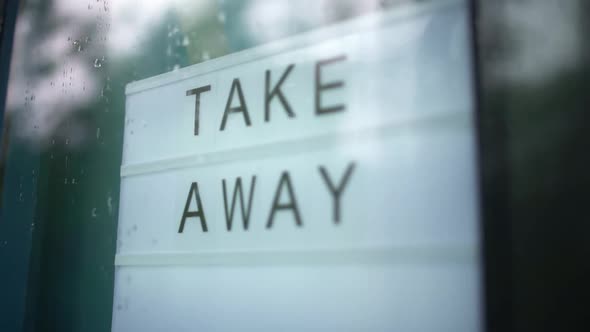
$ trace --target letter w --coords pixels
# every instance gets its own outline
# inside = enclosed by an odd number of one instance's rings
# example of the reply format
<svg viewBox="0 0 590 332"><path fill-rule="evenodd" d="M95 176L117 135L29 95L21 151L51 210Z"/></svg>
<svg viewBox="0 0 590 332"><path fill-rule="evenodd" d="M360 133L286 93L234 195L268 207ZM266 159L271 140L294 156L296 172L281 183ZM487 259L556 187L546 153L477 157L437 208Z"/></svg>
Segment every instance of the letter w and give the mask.
<svg viewBox="0 0 590 332"><path fill-rule="evenodd" d="M256 176L253 176L251 182L249 194L247 207L245 206L242 188L242 184L241 177L237 178L233 193L231 204L231 206L228 210L228 204L226 182L225 178L222 181L223 193L225 213L227 230L231 232L233 218L238 194L239 193L240 206L242 217L244 230L248 230L250 214L251 212L252 202L255 186L256 180Z"/></svg>

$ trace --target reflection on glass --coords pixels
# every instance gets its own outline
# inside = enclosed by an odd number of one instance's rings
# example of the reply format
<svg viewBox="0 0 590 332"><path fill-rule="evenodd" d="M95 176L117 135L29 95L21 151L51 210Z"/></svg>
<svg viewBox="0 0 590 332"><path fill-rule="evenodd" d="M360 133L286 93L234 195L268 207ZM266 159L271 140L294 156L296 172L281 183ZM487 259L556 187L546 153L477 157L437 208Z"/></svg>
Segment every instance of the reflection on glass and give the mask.
<svg viewBox="0 0 590 332"><path fill-rule="evenodd" d="M17 23L7 104L9 157L4 161L10 175L36 179L31 188L17 182L19 205L7 205L7 211L30 211L34 271L27 305L33 318L27 324L48 329L77 331L199 329L210 330L252 326L262 329L322 327L341 330L428 327L452 331L478 329L479 319L476 204L471 120L472 104L465 1L307 0L303 1L155 0L95 1L54 0L24 2ZM410 224L395 235L358 230L349 237L370 244L424 245L420 241L446 245L460 238L459 249L445 251L451 264L430 264L432 257L415 248L408 249L425 264L404 261L403 250L386 257L387 265L357 261L345 264L280 264L244 267L239 264L214 267L191 266L145 267L114 266L114 255L122 248L164 247L160 233L135 244L127 238L147 231L147 215L128 224L119 223L124 136L126 145L140 140L132 152L154 157L163 141L176 150L184 146L174 128L161 133L166 120L128 115L131 99L124 93L128 84L162 74L182 75L184 67L228 60L222 57L281 41L287 44L302 34L341 28L359 18L369 32L356 41L354 30L287 51L299 67L309 69L309 82L313 82L313 64L344 48L350 52L342 71L325 71L325 80L342 73L349 80L352 115L332 126L299 123L273 133L245 132L235 147L245 147L250 140L266 145L281 135L292 140L364 129L364 136L336 137L333 152L304 146L297 155L289 156L283 151L243 167L261 170L260 177L274 173L274 164L303 169L315 158L361 160L355 171L369 179L355 194L355 204L380 204L380 209L362 214L355 207L356 219L377 223L387 230L408 220L425 220L429 222ZM137 213L146 212L160 201L178 198L149 196L150 190L167 190L163 179L160 186L151 185L137 192ZM213 180L237 167L230 163L202 169ZM263 78L265 65L280 73L285 60L250 63ZM384 28L379 21L397 13L410 18ZM303 200L313 209L321 194L313 190ZM220 139L198 151L229 149ZM314 185L307 176L297 184L299 192ZM292 101L294 105L311 103L312 95ZM396 199L408 203L401 207L383 208ZM156 111L167 116L175 111L164 105ZM253 105L260 104L263 96L246 96ZM208 241L209 249L218 249L223 240ZM290 91L303 92L308 85L295 84ZM176 177L186 182L193 175L186 172ZM435 224L440 215L457 216ZM347 251L336 246L335 259ZM338 96L326 97L325 103L335 103ZM388 139L371 140L385 132ZM252 109L259 121L262 109ZM149 132L152 138L138 139ZM288 238L277 246L290 244Z"/></svg>

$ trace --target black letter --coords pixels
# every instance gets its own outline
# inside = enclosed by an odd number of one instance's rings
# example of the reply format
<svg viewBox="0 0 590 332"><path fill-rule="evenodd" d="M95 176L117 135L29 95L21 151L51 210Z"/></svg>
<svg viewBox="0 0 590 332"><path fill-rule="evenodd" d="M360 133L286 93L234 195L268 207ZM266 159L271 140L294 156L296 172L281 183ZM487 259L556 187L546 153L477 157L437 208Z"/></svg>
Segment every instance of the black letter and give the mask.
<svg viewBox="0 0 590 332"><path fill-rule="evenodd" d="M319 166L319 170L323 179L332 195L333 195L334 203L333 207L334 223L338 224L340 221L340 197L344 190L355 167L355 163L351 162L348 166L343 177L340 181L340 183L337 188L334 186L327 173L327 172L323 166Z"/></svg>
<svg viewBox="0 0 590 332"><path fill-rule="evenodd" d="M273 203L269 217L267 223L266 228L271 228L273 224L274 215L277 210L283 210L288 209L292 210L294 215L297 226L301 227L302 223L300 219L299 213L294 193L292 189L289 173L285 171L282 174L277 187L274 198ZM287 186L287 190L289 197L289 203L279 203L281 192L283 185Z"/></svg>
<svg viewBox="0 0 590 332"><path fill-rule="evenodd" d="M236 183L234 190L232 199L231 206L228 213L226 185L225 179L222 180L223 194L225 211L227 231L231 231L234 212L236 201L236 197L239 191L240 204L243 222L243 226L245 230L248 230L250 214L251 210L253 194L256 180L256 176L253 176L251 183L247 209L245 208L244 203L241 181L240 177L237 178Z"/></svg>
<svg viewBox="0 0 590 332"><path fill-rule="evenodd" d="M270 87L270 77L271 75L270 70L266 70L265 88L265 120L266 122L270 121L270 103L273 97L277 96L285 109L289 117L296 117L292 110L289 104L285 98L280 88L281 85L287 77L293 68L295 64L290 64L279 80L279 82L273 87L272 91L269 91Z"/></svg>
<svg viewBox="0 0 590 332"><path fill-rule="evenodd" d="M193 182L190 188L181 220L180 226L178 232L178 233L182 233L183 231L186 219L192 217L199 217L201 223L202 231L207 232L208 230L206 222L205 215L201 202L197 183ZM188 211L190 205L191 199L193 195L195 196L198 209L197 211Z"/></svg>
<svg viewBox="0 0 590 332"><path fill-rule="evenodd" d="M194 89L188 90L186 92L186 96L195 95L196 95L195 110L194 131L194 135L197 136L199 132L199 123L200 101L200 94L211 90L211 85L207 85L205 86Z"/></svg>
<svg viewBox="0 0 590 332"><path fill-rule="evenodd" d="M315 104L316 114L320 115L330 113L337 112L341 111L345 109L345 105L336 105L328 107L322 108L321 103L321 91L326 90L340 88L345 85L343 81L337 81L323 84L321 80L321 66L327 65L346 60L346 56L342 55L335 57L329 59L321 60L316 63L315 72Z"/></svg>
<svg viewBox="0 0 590 332"><path fill-rule="evenodd" d="M242 91L239 79L235 78L232 83L232 84L226 105L221 125L220 130L224 131L227 119L229 113L237 113L242 112L247 126L250 126L251 124L247 108ZM240 106L234 107L230 107L233 95L237 89Z"/></svg>

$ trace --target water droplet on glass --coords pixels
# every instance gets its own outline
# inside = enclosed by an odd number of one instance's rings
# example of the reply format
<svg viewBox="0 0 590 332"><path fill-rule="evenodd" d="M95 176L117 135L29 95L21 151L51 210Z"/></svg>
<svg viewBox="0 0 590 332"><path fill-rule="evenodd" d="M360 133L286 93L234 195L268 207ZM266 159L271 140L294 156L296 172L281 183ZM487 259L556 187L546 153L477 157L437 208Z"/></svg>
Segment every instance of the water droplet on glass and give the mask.
<svg viewBox="0 0 590 332"><path fill-rule="evenodd" d="M97 208L93 208L91 211L91 216L92 218L96 218L97 216Z"/></svg>
<svg viewBox="0 0 590 332"><path fill-rule="evenodd" d="M217 16L218 21L222 23L225 23L226 19L225 13L221 12L219 12Z"/></svg>
<svg viewBox="0 0 590 332"><path fill-rule="evenodd" d="M182 43L182 45L186 47L187 46L190 44L190 40L189 40L188 36L184 36Z"/></svg>
<svg viewBox="0 0 590 332"><path fill-rule="evenodd" d="M172 30L168 33L168 37L170 37L174 35L179 32L179 30L177 26L175 26L175 27L171 29Z"/></svg>
<svg viewBox="0 0 590 332"><path fill-rule="evenodd" d="M113 210L112 201L112 197L110 196L108 196L107 201L107 206L109 215L112 215Z"/></svg>
<svg viewBox="0 0 590 332"><path fill-rule="evenodd" d="M175 64L173 68L173 71L176 71L180 69L180 65L179 64Z"/></svg>
<svg viewBox="0 0 590 332"><path fill-rule="evenodd" d="M82 45L80 41L78 40L74 40L73 43L72 43L78 53L79 52L82 50Z"/></svg>
<svg viewBox="0 0 590 332"><path fill-rule="evenodd" d="M94 66L95 68L99 68L102 67L102 63L101 59L96 58L94 62Z"/></svg>
<svg viewBox="0 0 590 332"><path fill-rule="evenodd" d="M209 60L210 58L210 56L208 52L207 51L203 51L201 56L203 60Z"/></svg>
<svg viewBox="0 0 590 332"><path fill-rule="evenodd" d="M100 138L101 130L100 128L97 128L96 133L96 138L98 139Z"/></svg>

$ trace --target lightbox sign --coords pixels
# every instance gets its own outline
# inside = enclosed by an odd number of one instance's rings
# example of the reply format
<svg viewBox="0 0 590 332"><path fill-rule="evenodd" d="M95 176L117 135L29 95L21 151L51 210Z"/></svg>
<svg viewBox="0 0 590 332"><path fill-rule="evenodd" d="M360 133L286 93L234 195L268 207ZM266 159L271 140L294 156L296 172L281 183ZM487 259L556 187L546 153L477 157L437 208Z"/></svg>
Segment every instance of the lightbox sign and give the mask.
<svg viewBox="0 0 590 332"><path fill-rule="evenodd" d="M127 85L126 113L117 254L113 330L234 330L241 327L261 330L322 328L342 330L391 329L474 331L479 327L478 241L472 87L465 1L437 1L402 6L389 12L374 14Z"/></svg>

